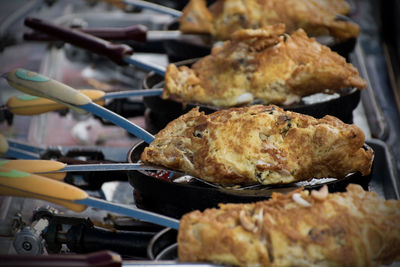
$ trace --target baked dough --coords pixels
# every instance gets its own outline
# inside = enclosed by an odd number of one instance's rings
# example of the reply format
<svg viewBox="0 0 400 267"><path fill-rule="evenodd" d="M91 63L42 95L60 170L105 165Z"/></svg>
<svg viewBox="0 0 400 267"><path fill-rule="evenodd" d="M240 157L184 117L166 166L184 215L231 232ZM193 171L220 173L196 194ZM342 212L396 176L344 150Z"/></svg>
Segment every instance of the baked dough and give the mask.
<svg viewBox="0 0 400 267"><path fill-rule="evenodd" d="M379 198L374 192L366 192L358 185L348 185L346 193L337 193L327 194L327 188L312 192L297 190L286 195L274 193L271 200L249 204L220 204L219 209L208 209L203 212L195 211L184 215L181 220L178 236L178 252L179 260L183 262L210 262L229 265L242 266L358 266L378 266L400 260L400 200L386 200Z"/></svg>
<svg viewBox="0 0 400 267"><path fill-rule="evenodd" d="M341 41L359 36L360 29L358 25L340 16L348 14L350 9L348 3L343 0L218 0L207 9L206 0L191 0L184 9L180 21L180 30L185 33L205 33L210 34L216 37L220 40L225 40L230 39L231 34L237 30L242 29L255 29L280 23L286 24L288 34L292 33L301 27L311 36L329 35Z"/></svg>
<svg viewBox="0 0 400 267"><path fill-rule="evenodd" d="M253 105L253 106L223 110L207 115L195 108L171 122L155 136L155 140L144 150L141 156L142 161L164 166L168 168L181 171L213 183L228 185L237 184L283 184L323 177L344 178L347 174L359 171L364 175L370 174L373 155L372 150L363 148L364 142L364 134L357 126L346 124L333 116L326 116L321 119L316 119L310 116L284 110L276 106Z"/></svg>
<svg viewBox="0 0 400 267"><path fill-rule="evenodd" d="M361 89L366 88L366 83L359 75L357 70L341 56L318 42L313 38L308 38L304 30L298 30L290 36L285 34L285 27L282 23L256 30L239 30L232 35L232 40L224 42L222 46L214 47L210 55L199 60L190 68L186 66L178 67L172 63L167 67L165 78L166 83L161 97L165 99L171 98L186 103L198 103L221 107L228 107L244 105L256 101L266 104L273 104L288 105L299 101L302 97L317 93L325 93L332 94L346 88L354 87Z"/></svg>

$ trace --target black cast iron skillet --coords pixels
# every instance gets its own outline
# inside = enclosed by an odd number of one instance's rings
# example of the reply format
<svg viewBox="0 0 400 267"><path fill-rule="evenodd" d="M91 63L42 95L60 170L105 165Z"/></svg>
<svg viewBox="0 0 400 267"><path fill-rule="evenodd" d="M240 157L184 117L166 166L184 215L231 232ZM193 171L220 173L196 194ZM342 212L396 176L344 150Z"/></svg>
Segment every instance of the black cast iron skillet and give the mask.
<svg viewBox="0 0 400 267"><path fill-rule="evenodd" d="M211 52L212 45L215 41L211 36L207 35L203 35L202 37L205 41L191 42L186 42L182 40L166 40L163 42L163 46L170 62L175 62L190 59L203 57L209 55ZM175 30L179 30L179 20L174 20L173 22L165 26L164 30L168 31Z"/></svg>
<svg viewBox="0 0 400 267"><path fill-rule="evenodd" d="M230 189L218 187L201 182L195 179L185 182L180 183L174 182L168 179L168 173L164 172L146 172L130 171L128 173L129 183L133 186L134 190L135 203L140 208L148 210L175 218L179 218L186 213L195 210L203 210L207 208L217 207L218 203L247 203L269 199L273 192L286 193L300 187L302 183L296 184L250 187L250 189ZM316 184L308 184L303 187L307 189L319 189L325 183L328 187L330 192L345 191L346 186L350 183L355 183L367 188L371 176L363 176L358 172L349 175L343 179ZM140 142L133 147L128 153L128 162L139 162L141 153L148 144ZM372 149L368 146L364 145L364 149Z"/></svg>
<svg viewBox="0 0 400 267"><path fill-rule="evenodd" d="M322 95L313 101L313 103L307 102L310 97L306 97L301 100L301 102L286 106L280 106L284 109L304 114L310 115L316 118L320 118L326 115L331 115L336 117L346 123L352 123L352 113L359 103L360 97L360 90L353 88L348 88L343 90L332 99L332 95ZM144 97L143 100L146 106L150 110L146 115L146 127L150 132L155 133L164 128L167 123L186 113L194 107L199 106L201 111L203 111L207 114L214 112L221 109L217 107L204 105L205 104L188 104L185 106L180 102L169 99L165 100L158 96L153 96L149 97ZM161 76L151 71L143 80L143 89L164 88L164 77ZM198 59L190 59L175 63L178 66L186 65L190 66Z"/></svg>
<svg viewBox="0 0 400 267"><path fill-rule="evenodd" d="M175 62L193 58L202 57L210 54L212 46L211 44L215 42L211 36L204 36L203 38L207 40L203 42L186 42L183 40L164 40L163 45L170 62ZM349 59L349 55L354 49L357 39L353 38L340 42L330 37L326 36L326 38L316 38L319 42L329 47L331 50L336 52L342 56L348 61ZM165 26L164 30L169 31L175 30L179 30L179 22L180 21L176 20L171 23ZM351 19L345 16L336 16L340 19L347 21L351 21Z"/></svg>

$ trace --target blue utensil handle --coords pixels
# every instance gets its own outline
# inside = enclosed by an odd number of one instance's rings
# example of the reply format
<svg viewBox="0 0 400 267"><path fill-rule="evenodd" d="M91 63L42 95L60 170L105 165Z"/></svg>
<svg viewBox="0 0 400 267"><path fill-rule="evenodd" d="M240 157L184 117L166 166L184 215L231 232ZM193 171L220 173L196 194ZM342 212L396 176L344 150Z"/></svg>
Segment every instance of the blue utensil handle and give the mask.
<svg viewBox="0 0 400 267"><path fill-rule="evenodd" d="M119 115L105 108L94 103L91 103L80 106L79 107L96 115L117 125L121 127L139 138L145 142L149 144L154 140L154 136L142 128L133 123Z"/></svg>
<svg viewBox="0 0 400 267"><path fill-rule="evenodd" d="M90 197L74 201L76 203L83 204L81 205L89 206L108 211L121 214L138 219L171 228L175 229L179 229L179 220L169 217L148 211L139 209L137 208L115 203L105 201L100 199L97 199Z"/></svg>
<svg viewBox="0 0 400 267"><path fill-rule="evenodd" d="M166 67L160 65L155 63L136 58L133 56L126 56L125 58L124 56L124 61L132 65L142 69L146 71L152 71L161 76L164 76L166 71Z"/></svg>
<svg viewBox="0 0 400 267"><path fill-rule="evenodd" d="M21 69L17 69L12 71L7 75L7 79L11 86L26 93L41 97L46 97L75 109L88 111L121 127L141 139L147 143L151 143L154 139L154 136L149 133L145 130L119 115L92 102L90 98L84 94L64 84L36 73ZM19 73L23 73L20 76Z"/></svg>

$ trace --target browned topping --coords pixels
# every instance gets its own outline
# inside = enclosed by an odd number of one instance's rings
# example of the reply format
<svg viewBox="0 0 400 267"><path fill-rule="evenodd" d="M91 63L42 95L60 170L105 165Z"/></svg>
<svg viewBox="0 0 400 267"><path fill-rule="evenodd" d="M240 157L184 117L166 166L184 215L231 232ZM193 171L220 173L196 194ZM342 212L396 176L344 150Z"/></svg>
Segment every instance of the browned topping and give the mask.
<svg viewBox="0 0 400 267"><path fill-rule="evenodd" d="M211 55L202 58L189 68L185 66L178 67L172 64L168 66L165 77L166 84L163 93L163 98L173 98L185 103L189 102L200 103L221 107L241 106L250 103L255 100L268 104L275 104L288 105L299 101L301 97L317 93L334 93L346 88L355 87L361 89L366 88L366 83L359 75L357 70L341 56L320 44L312 38L308 38L305 32L301 29L297 30L290 36L286 35L285 39L281 34L285 25L280 24L255 30L240 30L233 34L234 40L224 42L221 46L213 49Z"/></svg>
<svg viewBox="0 0 400 267"><path fill-rule="evenodd" d="M244 266L351 266L369 266L389 264L400 257L400 201L380 199L375 193L365 191L358 185L348 185L346 193L340 193L328 194L324 201L317 200L305 193L306 191L297 190L286 195L274 194L271 200L246 204L221 204L219 209L207 209L203 212L196 211L185 215L181 219L178 237L178 252L179 260L183 262L209 262L227 265ZM292 199L295 194L301 195L304 200L313 204L310 208L295 204ZM262 220L256 219L262 214Z"/></svg>
<svg viewBox="0 0 400 267"><path fill-rule="evenodd" d="M218 0L207 9L205 0L191 0L184 10L180 22L180 30L187 33L207 33L215 36L221 40L225 40L230 39L232 34L238 30L247 29L257 29L277 24L286 25L286 29L288 33L292 33L301 27L311 36L330 35L339 40L346 40L350 38L358 37L360 29L358 25L350 21L337 19L338 14L346 15L350 10L347 2L343 0L326 1L316 0Z"/></svg>
<svg viewBox="0 0 400 267"><path fill-rule="evenodd" d="M144 151L141 157L142 161L152 163L179 170L211 182L230 185L258 183L267 184L281 184L321 177L332 177L340 179L353 172L359 171L364 175L369 174L372 163L372 151L363 149L364 137L362 132L357 126L346 124L335 118L327 116L321 119L316 119L309 116L287 111L275 106L255 105L248 107L223 110L207 115L195 109L173 121L164 129L157 134L155 140Z"/></svg>
<svg viewBox="0 0 400 267"><path fill-rule="evenodd" d="M325 184L319 191L315 190L314 189L311 193L311 195L314 199L319 200L321 201L326 199L329 193L328 190L328 188Z"/></svg>

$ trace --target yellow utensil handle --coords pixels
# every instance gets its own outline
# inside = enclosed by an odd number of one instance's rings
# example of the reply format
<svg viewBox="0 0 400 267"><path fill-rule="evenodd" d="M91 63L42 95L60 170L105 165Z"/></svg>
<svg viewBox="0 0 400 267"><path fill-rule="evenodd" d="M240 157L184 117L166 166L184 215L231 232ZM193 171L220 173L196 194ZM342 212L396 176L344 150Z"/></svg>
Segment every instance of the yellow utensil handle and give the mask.
<svg viewBox="0 0 400 267"><path fill-rule="evenodd" d="M39 199L46 201L63 206L71 210L76 212L80 212L84 211L87 207L85 205L79 204L73 202L60 200L52 198L50 198L40 195L35 195L31 193L27 193L19 190L7 188L4 188L0 186L0 195L4 195L18 197L30 198Z"/></svg>
<svg viewBox="0 0 400 267"><path fill-rule="evenodd" d="M42 172L46 172L57 171L64 168L66 164L56 161L52 160L0 160L0 167L11 169L14 169L22 171L31 173ZM67 173L52 173L54 174L48 173L50 174L40 174L42 175L55 180L59 180L59 181L64 179Z"/></svg>
<svg viewBox="0 0 400 267"><path fill-rule="evenodd" d="M1 134L0 135L0 154L4 154L8 151L9 147L8 142L5 137Z"/></svg>
<svg viewBox="0 0 400 267"><path fill-rule="evenodd" d="M17 170L0 167L0 183L1 193L5 195L18 196L43 199L44 200L59 204L76 211L78 209L83 211L86 207L73 202L73 201L85 199L88 197L86 192L74 186L29 173Z"/></svg>
<svg viewBox="0 0 400 267"><path fill-rule="evenodd" d="M91 103L92 102L90 98L74 89L73 88L54 80L49 78L27 70L21 69L16 69L7 74L7 80L11 86L21 91L34 96L43 97L51 99L57 102L69 105L75 105L79 106Z"/></svg>
<svg viewBox="0 0 400 267"><path fill-rule="evenodd" d="M45 98L41 98L36 96L26 95L20 96L14 96L9 99L7 103L10 112L16 115L24 115L28 116L32 115L36 115L52 111L61 110L66 108L65 105L61 104L49 99ZM100 90L84 89L79 91L87 96L98 104L103 105L105 104L105 100L101 99L105 94L105 92Z"/></svg>
<svg viewBox="0 0 400 267"><path fill-rule="evenodd" d="M10 98L7 103L10 112L16 115L26 115L24 116L32 115L36 115L52 111L64 109L66 108L65 105L60 104L48 99L33 96L25 95L19 97L15 96Z"/></svg>

